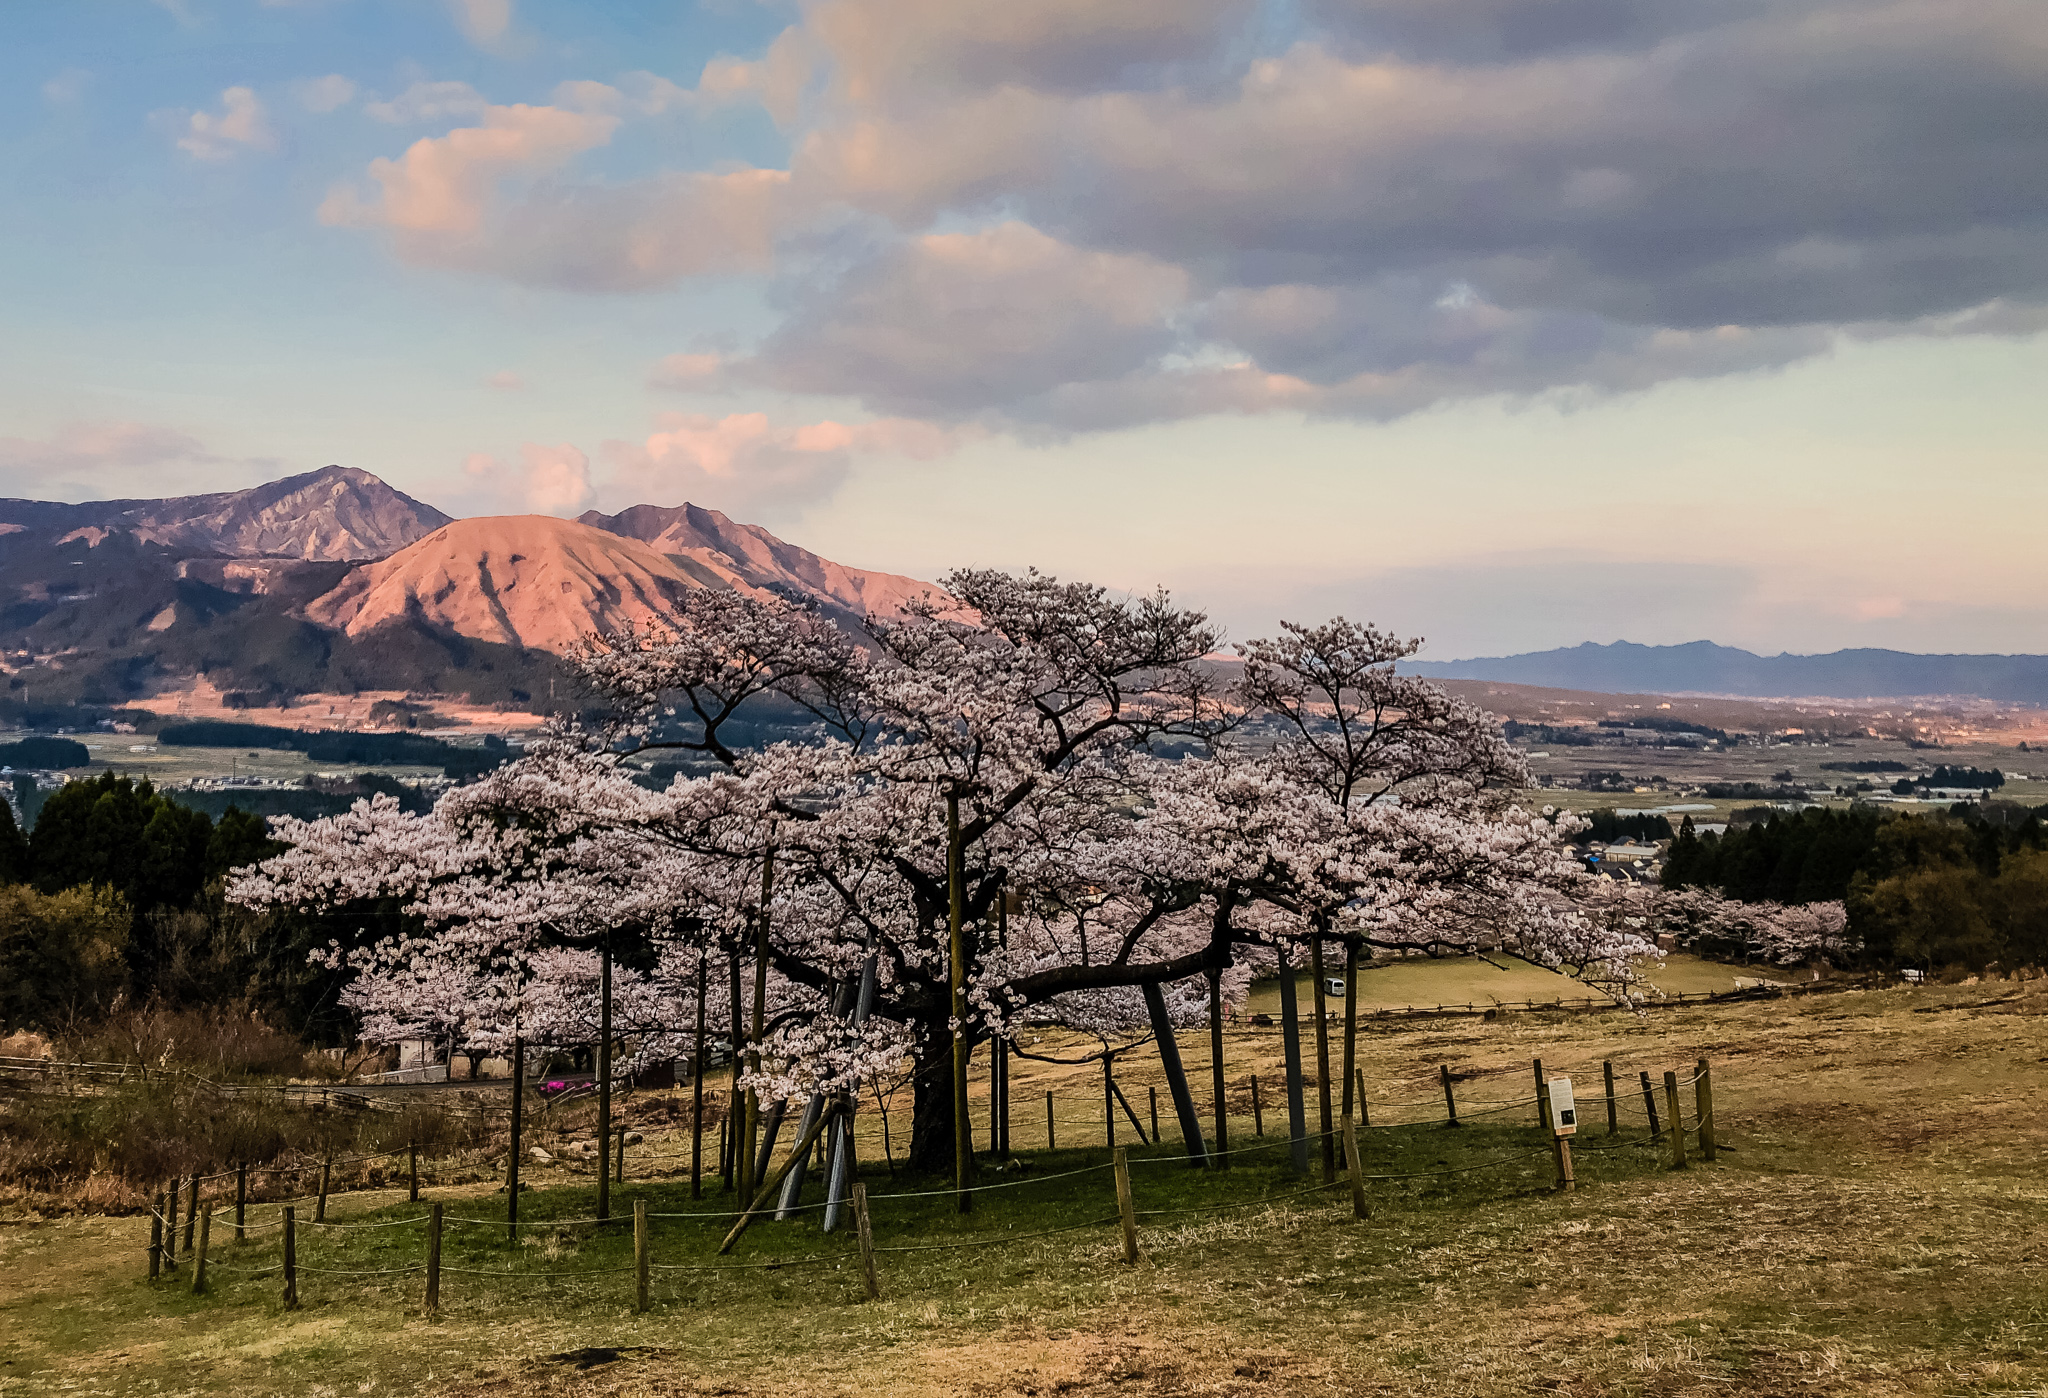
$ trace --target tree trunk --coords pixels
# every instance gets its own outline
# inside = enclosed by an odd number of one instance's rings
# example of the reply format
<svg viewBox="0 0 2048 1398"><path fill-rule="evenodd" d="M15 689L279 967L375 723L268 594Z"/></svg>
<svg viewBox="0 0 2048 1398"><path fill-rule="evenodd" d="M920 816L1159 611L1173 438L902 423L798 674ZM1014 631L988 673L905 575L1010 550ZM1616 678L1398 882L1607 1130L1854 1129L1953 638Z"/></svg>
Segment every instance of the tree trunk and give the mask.
<svg viewBox="0 0 2048 1398"><path fill-rule="evenodd" d="M953 1049L950 1029L942 1015L935 1022L920 1026L913 1091L913 1116L910 1148L906 1159L910 1169L918 1173L954 1172L955 1160Z"/></svg>

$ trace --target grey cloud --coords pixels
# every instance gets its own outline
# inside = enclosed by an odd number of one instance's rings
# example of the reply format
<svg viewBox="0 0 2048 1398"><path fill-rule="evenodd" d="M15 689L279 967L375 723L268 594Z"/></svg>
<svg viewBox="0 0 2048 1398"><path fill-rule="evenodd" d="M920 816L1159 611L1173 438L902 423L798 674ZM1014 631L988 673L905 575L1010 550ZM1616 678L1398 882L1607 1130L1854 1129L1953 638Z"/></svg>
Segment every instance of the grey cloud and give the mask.
<svg viewBox="0 0 2048 1398"><path fill-rule="evenodd" d="M1392 52L1407 56L1491 62L1538 54L1648 47L1675 35L1700 31L1790 7L1767 0L1307 0L1304 13L1339 47L1365 53Z"/></svg>

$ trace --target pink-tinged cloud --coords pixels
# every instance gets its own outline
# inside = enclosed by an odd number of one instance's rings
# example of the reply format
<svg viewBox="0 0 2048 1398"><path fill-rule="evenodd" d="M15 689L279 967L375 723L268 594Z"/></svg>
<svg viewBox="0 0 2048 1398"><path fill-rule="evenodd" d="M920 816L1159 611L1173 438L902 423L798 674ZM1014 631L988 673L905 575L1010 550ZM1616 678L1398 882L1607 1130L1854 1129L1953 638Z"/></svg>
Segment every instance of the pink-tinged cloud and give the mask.
<svg viewBox="0 0 2048 1398"><path fill-rule="evenodd" d="M442 137L421 139L396 160L380 158L372 162L368 173L380 191L367 201L357 190L344 186L335 188L319 208L321 222L339 226L384 226L405 234L458 238L481 231L489 201L499 181L516 174L539 173L558 167L578 153L607 143L619 123L614 116L523 105L488 107L482 126L459 128Z"/></svg>
<svg viewBox="0 0 2048 1398"><path fill-rule="evenodd" d="M219 113L192 112L177 147L197 159L211 161L224 160L243 150L275 150L277 142L262 102L249 87L237 86L223 89Z"/></svg>
<svg viewBox="0 0 2048 1398"><path fill-rule="evenodd" d="M965 437L960 431L913 419L886 419L852 425L830 420L794 426L774 425L764 412L724 415L666 413L657 418L657 430L642 442L608 441L603 453L616 469L611 489L639 499L685 498L731 511L770 516L830 495L843 482L856 455L893 454L926 461L952 452Z"/></svg>
<svg viewBox="0 0 2048 1398"><path fill-rule="evenodd" d="M501 42L509 32L513 11L512 0L447 0L459 29L471 43L488 48Z"/></svg>
<svg viewBox="0 0 2048 1398"><path fill-rule="evenodd" d="M664 357L649 375L649 386L658 388L682 390L700 389L718 385L726 366L725 356L715 353L676 353Z"/></svg>
<svg viewBox="0 0 2048 1398"><path fill-rule="evenodd" d="M318 114L324 114L336 111L354 99L358 87L352 80L340 74L331 74L303 80L293 85L293 91L303 109Z"/></svg>

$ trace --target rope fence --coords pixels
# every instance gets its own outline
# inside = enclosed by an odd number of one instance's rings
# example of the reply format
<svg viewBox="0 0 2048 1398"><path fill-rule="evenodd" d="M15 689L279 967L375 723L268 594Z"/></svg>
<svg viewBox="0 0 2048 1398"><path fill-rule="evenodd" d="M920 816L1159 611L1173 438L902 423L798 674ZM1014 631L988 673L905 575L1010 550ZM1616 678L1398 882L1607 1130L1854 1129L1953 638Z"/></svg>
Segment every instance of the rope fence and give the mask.
<svg viewBox="0 0 2048 1398"><path fill-rule="evenodd" d="M1334 1130L1270 1138L1231 1150L1131 1158L1125 1148L1113 1147L1111 1161L1047 1174L950 1189L870 1192L857 1182L845 1196L777 1211L765 1188L740 1214L718 1251L722 1257L749 1221L821 1208L844 1210L854 1246L802 1256L737 1261L657 1262L652 1259L653 1223L726 1226L734 1217L725 1211L655 1212L639 1197L628 1215L529 1219L522 1227L554 1240L566 1229L632 1223L632 1263L562 1267L492 1267L443 1262L442 1241L445 1224L505 1228L505 1220L450 1215L436 1202L424 1213L360 1222L301 1220L294 1204L283 1204L276 1219L247 1224L238 1203L229 1257L215 1256L211 1241L216 1203L199 1201L201 1178L187 1182L181 1247L179 1193L174 1187L153 1195L149 1208L148 1272L153 1282L189 1267L191 1291L206 1292L208 1269L239 1283L282 1276L286 1308L299 1305L299 1276L350 1280L425 1277L425 1310L437 1312L443 1275L498 1281L575 1281L637 1274L636 1309L648 1310L650 1275L857 1265L870 1299L880 1297L876 1257L981 1250L1117 1226L1126 1262L1138 1261L1140 1221L1184 1220L1287 1205L1348 1188L1355 1218L1370 1218L1367 1187L1521 1169L1546 1154L1556 1161L1555 1190L1573 1190L1572 1136L1595 1128L1581 1113L1597 1103L1609 1109L1606 1142L1580 1145L1582 1155L1646 1149L1669 1153L1672 1170L1688 1168L1693 1150L1704 1162L1716 1159L1711 1065L1703 1058L1691 1074L1662 1073L1665 1115L1660 1119L1650 1073L1640 1071L1632 1084L1603 1062L1600 1095L1577 1099L1565 1079L1544 1078L1540 1059L1532 1066L1543 1091L1498 1107L1535 1106L1546 1144L1469 1161L1398 1170L1371 1170L1358 1141L1359 1123L1349 1116ZM949 1196L961 1199L962 1214L973 1196L1055 1185L1111 1172L1118 1211L1025 1231L991 1230L922 1242L874 1243L873 1219L876 1209L906 1230L931 1225L897 1208ZM1130 1177L1132 1165L1203 1164L1218 1172L1228 1157L1287 1150L1302 1162L1311 1144L1334 1137L1339 1167L1325 1154L1322 1181L1209 1203L1137 1208ZM392 1232L425 1228L425 1257L387 1266L349 1266L348 1252ZM1620 1130L1622 1105L1640 1091L1649 1129L1642 1136ZM281 1259L274 1262L245 1255L253 1234L280 1233ZM333 1256L301 1259L299 1229L334 1238ZM1461 1126L1454 1099L1446 1099L1447 1119L1389 1124L1386 1129ZM1047 1201L1047 1207L1087 1203L1067 1190L1068 1199ZM1690 1112L1678 1093L1693 1088Z"/></svg>

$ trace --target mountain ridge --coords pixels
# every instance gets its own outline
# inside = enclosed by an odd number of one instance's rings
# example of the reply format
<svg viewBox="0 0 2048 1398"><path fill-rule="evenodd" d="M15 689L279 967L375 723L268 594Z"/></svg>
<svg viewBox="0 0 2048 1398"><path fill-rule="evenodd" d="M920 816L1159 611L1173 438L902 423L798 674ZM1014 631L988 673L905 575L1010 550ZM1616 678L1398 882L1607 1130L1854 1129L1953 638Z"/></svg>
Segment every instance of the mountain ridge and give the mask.
<svg viewBox="0 0 2048 1398"><path fill-rule="evenodd" d="M1916 653L1878 648L1851 648L1825 653L1764 655L1703 640L1661 647L1631 642L1591 643L1521 654L1448 661L1404 661L1403 671L1431 678L1484 680L1601 692L1725 694L1762 698L1828 697L1847 700L1949 696L2048 705L2048 656L2027 654Z"/></svg>

